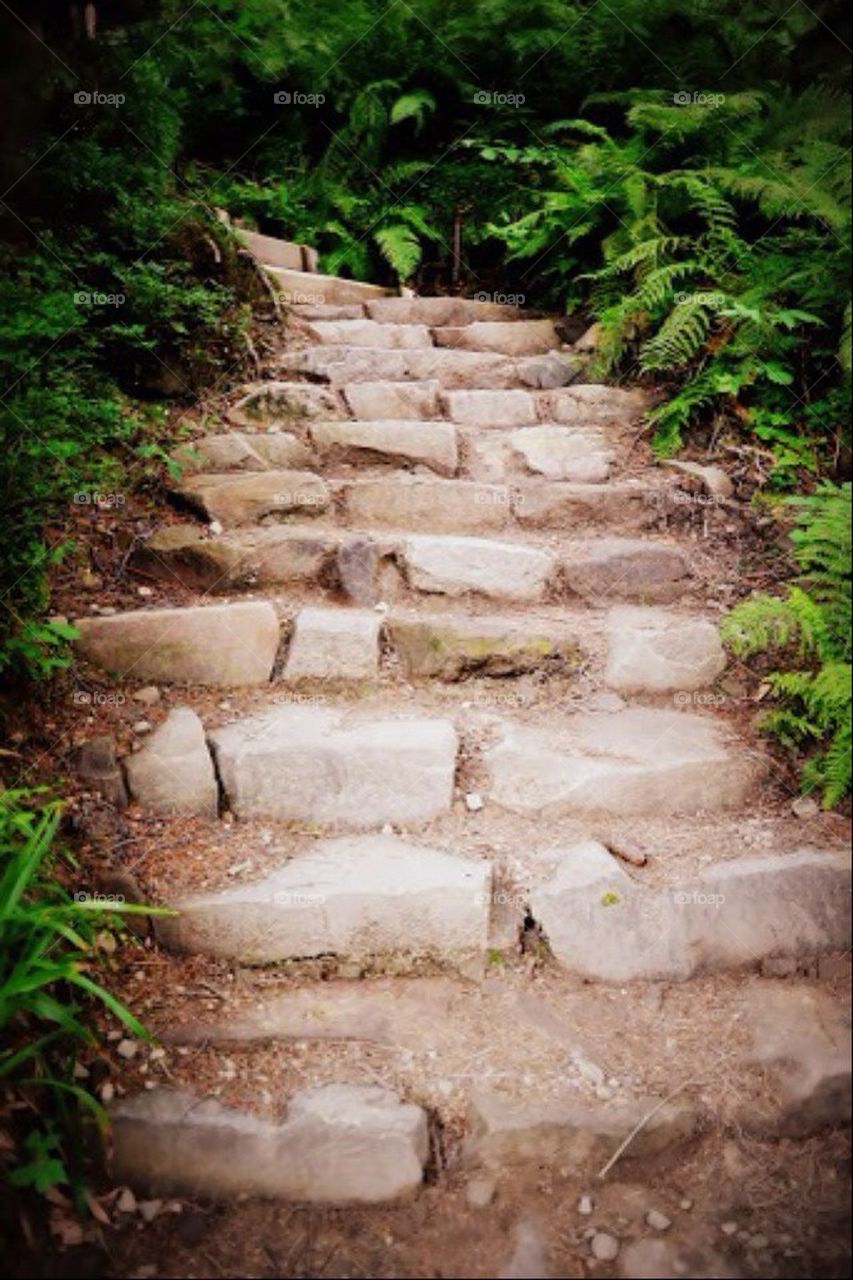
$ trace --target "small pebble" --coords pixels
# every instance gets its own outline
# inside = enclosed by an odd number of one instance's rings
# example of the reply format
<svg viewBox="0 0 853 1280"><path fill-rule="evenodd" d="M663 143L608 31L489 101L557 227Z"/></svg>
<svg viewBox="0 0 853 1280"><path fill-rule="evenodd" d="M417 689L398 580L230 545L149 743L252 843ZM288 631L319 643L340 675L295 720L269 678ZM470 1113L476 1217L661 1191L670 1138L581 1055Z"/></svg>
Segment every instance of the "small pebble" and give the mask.
<svg viewBox="0 0 853 1280"><path fill-rule="evenodd" d="M116 1051L121 1058L129 1060L135 1057L139 1048L139 1043L129 1039L121 1039L116 1046Z"/></svg>
<svg viewBox="0 0 853 1280"><path fill-rule="evenodd" d="M147 598L152 597L155 593L152 587L143 585L137 588L137 593L140 597Z"/></svg>
<svg viewBox="0 0 853 1280"><path fill-rule="evenodd" d="M690 1211L693 1207L694 1201L689 1198L683 1198L680 1202L680 1208L685 1211Z"/></svg>
<svg viewBox="0 0 853 1280"><path fill-rule="evenodd" d="M217 535L221 534L223 531L223 525L217 520L212 520L209 525L209 529L212 534Z"/></svg>
<svg viewBox="0 0 853 1280"><path fill-rule="evenodd" d="M140 1215L144 1221L150 1223L159 1215L163 1207L163 1202L158 1199L153 1199L138 1202L138 1210Z"/></svg>
<svg viewBox="0 0 853 1280"><path fill-rule="evenodd" d="M620 1249L620 1241L610 1233L596 1232L591 1239L591 1250L594 1257L600 1261L614 1261L618 1254Z"/></svg>
<svg viewBox="0 0 853 1280"><path fill-rule="evenodd" d="M119 1196L116 1201L116 1207L119 1212L128 1213L132 1213L136 1211L137 1207L136 1197L130 1188L123 1188Z"/></svg>
<svg viewBox="0 0 853 1280"><path fill-rule="evenodd" d="M111 1082L107 1081L101 1087L99 1091L99 1095L102 1102L107 1103L111 1102L115 1096L115 1087Z"/></svg>
<svg viewBox="0 0 853 1280"><path fill-rule="evenodd" d="M134 723L132 730L134 733L139 735L146 734L151 731L152 725L150 721L145 720L141 720Z"/></svg>
<svg viewBox="0 0 853 1280"><path fill-rule="evenodd" d="M579 1199L577 1207L578 1213L584 1216L588 1216L592 1214L593 1210L593 1202L591 1196L585 1195Z"/></svg>
<svg viewBox="0 0 853 1280"><path fill-rule="evenodd" d="M672 1223L671 1219L661 1212L655 1209L650 1209L646 1215L646 1224L657 1231L666 1231L671 1227Z"/></svg>
<svg viewBox="0 0 853 1280"><path fill-rule="evenodd" d="M722 1223L720 1228L722 1233L728 1236L734 1236L738 1230L738 1226L736 1222L731 1221L727 1221Z"/></svg>
<svg viewBox="0 0 853 1280"><path fill-rule="evenodd" d="M466 807L469 812L478 812L484 808L484 802L482 796L478 793L472 792L465 795L465 801Z"/></svg>
<svg viewBox="0 0 853 1280"><path fill-rule="evenodd" d="M820 807L816 800L811 796L800 796L793 801L791 805L791 810L794 815L803 820L818 816L820 812Z"/></svg>

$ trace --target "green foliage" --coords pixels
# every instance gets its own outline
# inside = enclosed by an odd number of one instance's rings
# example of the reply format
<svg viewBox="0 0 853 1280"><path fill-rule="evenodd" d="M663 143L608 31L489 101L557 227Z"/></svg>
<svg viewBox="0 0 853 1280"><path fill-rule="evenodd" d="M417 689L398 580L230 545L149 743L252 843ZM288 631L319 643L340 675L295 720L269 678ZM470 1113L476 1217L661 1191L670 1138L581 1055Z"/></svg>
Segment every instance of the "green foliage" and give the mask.
<svg viewBox="0 0 853 1280"><path fill-rule="evenodd" d="M74 1068L78 1049L96 1043L89 1007L94 1000L115 1016L132 1035L147 1039L147 1033L135 1017L97 980L98 948L104 930L117 927L118 913L146 910L128 903L106 909L95 899L69 893L60 876L62 861L54 846L61 807L31 791L0 790L0 1041L0 1080L5 1088L39 1103L32 1112L41 1122L26 1129L21 1140L21 1159L10 1175L15 1186L31 1185L39 1190L73 1179L67 1161L73 1160L80 1107L101 1122L105 1116L96 1098L75 1079Z"/></svg>
<svg viewBox="0 0 853 1280"><path fill-rule="evenodd" d="M741 658L762 654L784 661L784 668L771 671L765 679L776 705L761 718L764 729L790 748L810 750L803 771L804 791L820 790L825 807L831 807L849 793L851 780L851 502L851 484L839 486L824 485L813 496L788 500L797 515L791 537L794 558L802 573L783 598L759 594L738 605L724 621L724 637L732 651Z"/></svg>

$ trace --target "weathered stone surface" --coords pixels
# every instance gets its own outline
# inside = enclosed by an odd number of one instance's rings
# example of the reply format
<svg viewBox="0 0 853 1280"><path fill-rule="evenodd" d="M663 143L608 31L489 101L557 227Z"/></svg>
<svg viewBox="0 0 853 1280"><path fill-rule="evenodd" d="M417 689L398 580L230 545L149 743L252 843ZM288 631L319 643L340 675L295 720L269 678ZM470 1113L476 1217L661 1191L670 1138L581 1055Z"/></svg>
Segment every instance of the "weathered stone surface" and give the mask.
<svg viewBox="0 0 853 1280"><path fill-rule="evenodd" d="M435 297L388 298L368 302L366 308L371 319L384 323L407 324L422 324L430 326L456 326L481 321L516 321L523 313L515 306L474 299L434 296Z"/></svg>
<svg viewBox="0 0 853 1280"><path fill-rule="evenodd" d="M307 608L300 611L294 621L284 673L286 680L313 679L335 681L371 681L379 678L379 616L373 611L351 609Z"/></svg>
<svg viewBox="0 0 853 1280"><path fill-rule="evenodd" d="M343 395L354 418L369 421L411 419L423 421L440 417L440 385L436 379L420 382L368 382L354 383L343 388Z"/></svg>
<svg viewBox="0 0 853 1280"><path fill-rule="evenodd" d="M375 347L387 349L407 349L432 347L431 332L423 325L379 324L369 319L313 322L310 327L311 336L324 345L348 345L362 347Z"/></svg>
<svg viewBox="0 0 853 1280"><path fill-rule="evenodd" d="M529 392L518 390L469 390L448 392L442 397L448 417L458 424L492 427L510 427L537 422L537 411L535 399Z"/></svg>
<svg viewBox="0 0 853 1280"><path fill-rule="evenodd" d="M184 608L143 610L106 617L81 619L75 623L80 635L75 647L89 660L125 679L227 686L257 684L269 680L281 635L275 610L269 602L252 602Z"/></svg>
<svg viewBox="0 0 853 1280"><path fill-rule="evenodd" d="M327 386L305 383L270 380L251 386L228 412L228 419L238 425L259 427L271 419L288 423L316 417L343 416L343 406L338 393Z"/></svg>
<svg viewBox="0 0 853 1280"><path fill-rule="evenodd" d="M282 369L324 379L334 386L341 386L360 381L374 382L379 380L397 382L409 379L419 381L438 380L444 388L452 389L488 385L510 387L518 383L517 363L495 354L432 348L402 350L335 345L309 347L299 351L283 352Z"/></svg>
<svg viewBox="0 0 853 1280"><path fill-rule="evenodd" d="M773 1092L769 1105L741 1106L738 1121L749 1131L798 1139L807 1137L829 1127L849 1127L851 1116L851 1029L833 997L806 984L772 986L760 980L744 993L744 1015L753 1038L744 1062L764 1069Z"/></svg>
<svg viewBox="0 0 853 1280"><path fill-rule="evenodd" d="M375 1085L330 1084L299 1092L291 1098L286 1120L280 1125L183 1090L163 1089L138 1094L117 1104L111 1111L113 1146L111 1169L115 1180L161 1193L186 1193L227 1200L246 1194L286 1200L328 1203L377 1203L413 1193L421 1182L429 1149L427 1119L422 1109Z"/></svg>
<svg viewBox="0 0 853 1280"><path fill-rule="evenodd" d="M690 579L690 565L682 549L673 543L652 540L609 537L575 543L563 562L564 575L570 590L583 598L599 603L628 598L644 601L667 602L683 594Z"/></svg>
<svg viewBox="0 0 853 1280"><path fill-rule="evenodd" d="M656 518L655 491L641 481L628 480L614 483L553 483L545 484L525 483L516 491L513 507L516 518L521 524L529 527L562 528L584 524L618 523L624 527L644 528L652 524Z"/></svg>
<svg viewBox="0 0 853 1280"><path fill-rule="evenodd" d="M129 789L134 799L147 810L164 815L195 815L216 818L218 811L218 788L212 761L206 743L203 725L195 712L186 708L176 708L146 740L142 749L126 758L125 767Z"/></svg>
<svg viewBox="0 0 853 1280"><path fill-rule="evenodd" d="M78 745L73 756L73 766L80 780L93 789L99 792L104 799L119 808L124 807L128 799L123 775L118 761L115 742L111 735L98 735Z"/></svg>
<svg viewBox="0 0 853 1280"><path fill-rule="evenodd" d="M407 538L402 553L407 581L413 589L430 593L458 596L473 593L506 600L538 600L543 597L556 568L556 557L538 548L474 538L434 537L424 535Z"/></svg>
<svg viewBox="0 0 853 1280"><path fill-rule="evenodd" d="M698 481L707 492L714 497L722 499L728 499L733 497L735 492L734 484L724 469L718 466L701 464L681 459L665 459L662 464Z"/></svg>
<svg viewBox="0 0 853 1280"><path fill-rule="evenodd" d="M335 567L338 586L344 595L352 604L360 606L375 606L380 600L380 575L387 558L386 550L372 538L353 535L342 542L337 553Z"/></svg>
<svg viewBox="0 0 853 1280"><path fill-rule="evenodd" d="M530 910L548 938L553 954L568 970L590 979L619 982L637 979L683 980L701 972L743 968L782 951L806 956L841 944L848 931L849 870L841 856L809 850L786 854L741 858L722 863L700 876L657 889L638 886L602 846L589 842L562 851L555 873L531 893Z"/></svg>
<svg viewBox="0 0 853 1280"><path fill-rule="evenodd" d="M386 823L427 820L451 805L456 756L456 735L451 722L437 719L349 720L341 713L325 707L277 706L266 712L215 730L210 735L225 792L233 810L240 817L273 817L343 825L355 830Z"/></svg>
<svg viewBox="0 0 853 1280"><path fill-rule="evenodd" d="M402 473L392 473L386 477L345 482L340 488L344 511L350 526L373 527L441 533L476 533L499 530L511 522L511 493L506 487L453 479L434 479Z"/></svg>
<svg viewBox="0 0 853 1280"><path fill-rule="evenodd" d="M209 519L219 521L223 526L232 527L284 516L295 512L304 516L321 512L328 506L330 499L327 486L319 476L307 471L282 470L247 474L202 474L186 478L175 485L175 492L183 499Z"/></svg>
<svg viewBox="0 0 853 1280"><path fill-rule="evenodd" d="M762 770L761 758L729 743L724 732L712 718L682 712L639 707L612 713L584 713L567 718L563 731L534 729L507 723L501 741L485 752L493 800L517 812L550 815L604 812L613 814L674 813L737 807L745 800Z"/></svg>
<svg viewBox="0 0 853 1280"><path fill-rule="evenodd" d="M365 302L387 295L388 291L382 287L357 281L311 272L291 270L286 268L266 267L266 272L277 294L283 302L312 305L345 305Z"/></svg>
<svg viewBox="0 0 853 1280"><path fill-rule="evenodd" d="M537 354L560 346L560 340L550 320L518 320L514 322L498 321L476 321L462 326L437 328L432 331L436 346L458 349L495 352L512 357Z"/></svg>
<svg viewBox="0 0 853 1280"><path fill-rule="evenodd" d="M552 622L544 622L538 627L516 617L468 619L440 615L432 617L420 615L392 615L387 624L391 641L408 675L455 681L473 674L500 676L514 675L550 666L563 670L577 666L580 656L576 639L564 630L558 635Z"/></svg>
<svg viewBox="0 0 853 1280"><path fill-rule="evenodd" d="M540 409L543 419L570 425L587 426L625 426L635 422L648 406L648 395L641 390L631 390L599 384L577 384L544 393L539 399Z"/></svg>
<svg viewBox="0 0 853 1280"><path fill-rule="evenodd" d="M409 844L393 836L375 834L322 841L259 881L184 899L176 904L180 914L160 920L159 934L172 948L257 964L327 955L381 965L392 958L395 972L425 959L461 968L482 959L487 941L490 866L482 861L470 861L442 851ZM385 768L395 771L390 757Z"/></svg>
<svg viewBox="0 0 853 1280"><path fill-rule="evenodd" d="M432 348L407 353L406 366L408 377L419 379L438 379L444 388L473 388L485 386L512 387L518 384L518 362L509 360L499 354Z"/></svg>
<svg viewBox="0 0 853 1280"><path fill-rule="evenodd" d="M579 429L544 424L519 429L512 432L508 442L513 452L522 459L526 469L554 481L572 481L584 483L602 483L608 479L613 455L600 431Z"/></svg>
<svg viewBox="0 0 853 1280"><path fill-rule="evenodd" d="M173 459L181 468L182 475L201 471L220 472L239 469L245 471L256 472L279 468L302 468L311 465L312 451L292 433L284 432L242 434L236 431L224 434L202 437L179 447L173 454Z"/></svg>
<svg viewBox="0 0 853 1280"><path fill-rule="evenodd" d="M252 255L262 263L270 266L284 268L299 272L306 270L304 249L302 245L255 232L245 228L235 228L235 233Z"/></svg>
<svg viewBox="0 0 853 1280"><path fill-rule="evenodd" d="M726 660L716 625L705 619L681 615L660 609L624 606L610 610L606 621L607 655L606 680L609 686L622 692L668 692L697 690L710 684L725 670Z"/></svg>
<svg viewBox="0 0 853 1280"><path fill-rule="evenodd" d="M364 305L359 303L337 305L331 304L287 304L290 311L302 319L310 321L319 320L330 321L364 319L366 315Z"/></svg>
<svg viewBox="0 0 853 1280"><path fill-rule="evenodd" d="M133 569L143 576L208 592L227 591L237 587L316 581L331 573L341 537L333 531L288 527L272 527L253 529L223 537L211 537L194 526L172 525L159 530L135 552L131 562Z"/></svg>
<svg viewBox="0 0 853 1280"><path fill-rule="evenodd" d="M452 424L438 421L402 420L316 422L310 429L312 441L321 452L346 460L375 459L426 466L442 475L453 476L458 468L456 429Z"/></svg>
<svg viewBox="0 0 853 1280"><path fill-rule="evenodd" d="M515 363L516 384L536 389L549 389L566 387L585 372L586 359L576 353L551 351L544 355L531 356L518 358Z"/></svg>
<svg viewBox="0 0 853 1280"><path fill-rule="evenodd" d="M625 1102L591 1105L569 1097L563 1102L527 1102L482 1089L475 1092L469 1109L468 1132L463 1154L466 1163L491 1167L532 1166L582 1170L604 1164L644 1117L659 1103L657 1099L633 1099ZM701 1117L694 1107L682 1102L664 1104L637 1132L622 1158L626 1160L648 1159L690 1140L699 1132Z"/></svg>

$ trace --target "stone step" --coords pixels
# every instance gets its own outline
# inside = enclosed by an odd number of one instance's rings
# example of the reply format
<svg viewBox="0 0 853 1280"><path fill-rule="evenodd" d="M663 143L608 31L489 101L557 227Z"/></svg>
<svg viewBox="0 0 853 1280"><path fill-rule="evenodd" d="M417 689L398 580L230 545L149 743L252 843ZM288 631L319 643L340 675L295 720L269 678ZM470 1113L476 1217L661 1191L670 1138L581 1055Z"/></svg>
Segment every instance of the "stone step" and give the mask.
<svg viewBox="0 0 853 1280"><path fill-rule="evenodd" d="M768 766L763 757L731 739L724 727L711 717L671 710L636 707L609 713L582 713L569 717L559 730L506 722L499 739L484 755L492 802L514 812L547 818L568 815L607 814L614 816L689 813L736 808L746 802Z"/></svg>
<svg viewBox="0 0 853 1280"><path fill-rule="evenodd" d="M269 267L282 268L299 273L316 273L318 253L309 246L284 240L240 227L234 227L235 234L249 252L263 265Z"/></svg>
<svg viewBox="0 0 853 1280"><path fill-rule="evenodd" d="M606 622L607 657L605 678L608 685L621 693L687 693L710 686L725 670L726 660L717 625L707 619L673 613L664 609L623 606L610 610Z"/></svg>
<svg viewBox="0 0 853 1280"><path fill-rule="evenodd" d="M344 522L351 527L421 532L473 534L495 532L506 528L513 523L512 493L506 486L485 484L461 479L440 479L397 472L382 477L342 482L336 486Z"/></svg>
<svg viewBox="0 0 853 1280"><path fill-rule="evenodd" d="M653 527L659 522L667 488L641 479L628 479L623 481L604 483L538 482L520 481L514 495L513 508L515 517L521 527L565 530L583 526L615 524L624 529L639 530Z"/></svg>
<svg viewBox="0 0 853 1280"><path fill-rule="evenodd" d="M295 435L287 431L241 433L236 430L225 433L207 435L181 445L172 455L173 462L180 468L181 476L205 471L219 473L235 470L255 472L279 469L301 469L311 465L313 460L312 451Z"/></svg>
<svg viewBox="0 0 853 1280"><path fill-rule="evenodd" d="M396 420L329 420L312 423L309 430L311 441L320 454L332 461L381 461L425 466L443 476L454 476L459 466L457 434L454 424L431 420L420 421L404 418Z"/></svg>
<svg viewBox="0 0 853 1280"><path fill-rule="evenodd" d="M425 1111L376 1085L330 1083L292 1094L284 1123L274 1123L252 1112L241 1111L185 1090L164 1087L125 1098L110 1109L111 1135L110 1171L116 1185L125 1183L154 1194L180 1194L229 1201L251 1195L277 1200L336 1204L385 1202L415 1193L422 1182L429 1151L428 1121Z"/></svg>
<svg viewBox="0 0 853 1280"><path fill-rule="evenodd" d="M476 299L436 296L432 297L387 298L369 301L365 306L369 318L382 323L409 324L423 324L431 327L444 326L461 326L476 322L508 321L512 322L524 318L525 313L515 306Z"/></svg>
<svg viewBox="0 0 853 1280"><path fill-rule="evenodd" d="M373 610L323 608L303 608L296 616L290 629L288 650L282 678L287 681L319 680L325 682L368 683L378 680L380 657L380 615Z"/></svg>
<svg viewBox="0 0 853 1280"><path fill-rule="evenodd" d="M483 964L487 943L491 877L490 864L409 843L392 835L373 834L322 840L259 880L221 891L184 898L173 904L178 915L159 918L157 935L171 949L253 964L333 956L379 968L392 960L395 972L427 962L472 971ZM384 767L393 773L396 763L391 756Z"/></svg>
<svg viewBox="0 0 853 1280"><path fill-rule="evenodd" d="M476 538L419 535L407 538L402 545L399 555L407 583L412 590L455 597L480 594L493 599L524 602L542 600L556 576L558 561L555 553L536 547Z"/></svg>
<svg viewBox="0 0 853 1280"><path fill-rule="evenodd" d="M324 380L334 386L361 381L419 381L436 379L446 389L494 387L498 388L564 386L576 376L577 370L566 357L553 353L545 357L523 357L511 360L494 353L432 348L405 350L327 345L283 352L279 365L280 371Z"/></svg>
<svg viewBox="0 0 853 1280"><path fill-rule="evenodd" d="M380 286L312 272L300 271L272 266L265 266L265 271L278 297L284 302L293 304L322 305L345 305L361 303L390 295L390 291Z"/></svg>
<svg viewBox="0 0 853 1280"><path fill-rule="evenodd" d="M361 420L390 420L411 419L419 421L441 418L440 383L436 379L404 382L358 382L342 387L343 398L352 417Z"/></svg>
<svg viewBox="0 0 853 1280"><path fill-rule="evenodd" d="M560 347L560 339L551 320L519 320L514 323L495 321L474 321L465 325L433 328L432 335L436 346L464 350L494 352L511 357L534 355Z"/></svg>
<svg viewBox="0 0 853 1280"><path fill-rule="evenodd" d="M552 952L562 966L588 980L620 982L631 980L684 980L703 972L743 968L773 957L805 957L850 946L850 862L843 852L811 849L737 858L720 862L698 876L659 888L638 884L601 844L590 841L558 852L559 864L551 877L531 894L530 910L547 937Z"/></svg>
<svg viewBox="0 0 853 1280"><path fill-rule="evenodd" d="M424 325L381 324L369 319L335 321L318 321L310 324L309 335L322 345L361 347L389 350L407 350L421 348L433 348L432 332Z"/></svg>
<svg viewBox="0 0 853 1280"><path fill-rule="evenodd" d="M356 320L364 319L366 315L364 306L361 302L350 304L318 304L314 305L304 304L287 304L291 314L307 321L323 321Z"/></svg>
<svg viewBox="0 0 853 1280"><path fill-rule="evenodd" d="M689 586L691 579L691 566L685 551L675 543L658 539L603 537L595 539L578 539L562 559L563 576L570 592L601 608L621 599L644 602L667 602L681 597Z"/></svg>
<svg viewBox="0 0 853 1280"><path fill-rule="evenodd" d="M206 743L203 725L196 713L189 708L179 707L170 711L166 719L144 740L141 749L125 758L124 765L128 789L134 800L149 812L165 817L180 816L195 816L215 820L219 809L219 792L212 759Z"/></svg>
<svg viewBox="0 0 853 1280"><path fill-rule="evenodd" d="M384 824L426 821L451 806L457 749L455 728L450 721L424 718L372 720L346 716L342 711L325 706L277 705L262 713L211 731L209 735L225 797L233 812L240 818L276 818L361 829Z"/></svg>
<svg viewBox="0 0 853 1280"><path fill-rule="evenodd" d="M346 407L338 391L326 386L308 383L271 380L243 387L239 398L227 412L228 420L236 425L266 430L272 427L285 430L306 419L318 418L347 417Z"/></svg>
<svg viewBox="0 0 853 1280"><path fill-rule="evenodd" d="M602 432L596 428L575 428L546 424L521 427L508 431L498 429L481 432L468 428L465 434L466 471L475 478L488 481L500 481L523 476L541 476L548 480L592 484L604 483L609 477L615 455Z"/></svg>
<svg viewBox="0 0 853 1280"><path fill-rule="evenodd" d="M168 587L179 586L208 593L255 587L334 581L335 559L343 540L338 530L285 527L249 528L238 534L216 538L196 526L182 524L163 526L133 553L130 568L144 579L161 581Z"/></svg>
<svg viewBox="0 0 853 1280"><path fill-rule="evenodd" d="M572 386L566 386L543 392L539 398L541 416L548 420L568 425L615 427L630 425L638 420L652 402L649 393L640 388L628 389L603 384L579 383Z"/></svg>
<svg viewBox="0 0 853 1280"><path fill-rule="evenodd" d="M319 514L329 506L331 499L328 487L320 477L310 471L288 470L270 470L245 474L200 473L172 483L172 492L203 516L228 528L282 518L295 513L303 516Z"/></svg>
<svg viewBox="0 0 853 1280"><path fill-rule="evenodd" d="M436 678L447 681L457 681L472 676L508 677L540 669L569 672L579 666L582 656L577 628L549 619L538 623L516 616L475 617L396 612L389 615L386 625L391 646L407 675L414 678Z"/></svg>
<svg viewBox="0 0 853 1280"><path fill-rule="evenodd" d="M446 415L452 421L467 426L504 428L535 424L540 420L536 396L530 392L522 390L480 390L459 390L447 392L442 395L442 401Z"/></svg>
<svg viewBox="0 0 853 1280"><path fill-rule="evenodd" d="M603 384L579 383L541 390L535 381L526 383L532 390L515 389L504 381L475 388L450 388L442 397L445 415L451 420L464 425L496 427L518 427L542 423L585 428L594 427L625 427L637 421L650 402L648 394L641 390L628 390ZM557 362L562 358L555 355L551 358ZM525 361L517 361L516 365L524 365Z"/></svg>
<svg viewBox="0 0 853 1280"><path fill-rule="evenodd" d="M270 680L280 641L280 628L275 609L269 602L253 601L181 608L161 608L135 611L112 616L77 619L74 624L79 634L74 646L83 657L124 680L224 686L238 686L264 683Z"/></svg>

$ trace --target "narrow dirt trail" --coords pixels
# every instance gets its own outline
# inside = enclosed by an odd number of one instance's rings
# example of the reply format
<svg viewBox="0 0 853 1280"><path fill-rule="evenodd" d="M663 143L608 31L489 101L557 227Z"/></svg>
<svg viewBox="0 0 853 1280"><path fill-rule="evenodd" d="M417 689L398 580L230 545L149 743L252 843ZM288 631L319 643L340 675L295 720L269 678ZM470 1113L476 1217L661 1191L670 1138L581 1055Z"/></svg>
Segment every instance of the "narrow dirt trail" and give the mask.
<svg viewBox="0 0 853 1280"><path fill-rule="evenodd" d="M145 607L79 619L79 658L92 681L127 692L133 714L124 754L101 737L79 758L86 783L124 805L131 830L103 885L177 908L137 950L122 991L161 1039L161 1047L127 1046L114 1111L113 1178L134 1188L111 1246L118 1274L280 1276L844 1275L842 1151L850 1088L845 963L850 867L834 823L800 818L748 724L715 626L737 566L700 535L707 510L725 513L732 497L718 471L655 466L636 443L644 393L585 382L586 351L564 348L553 322L500 305L454 298L401 298L290 266L289 247L264 237L260 249L289 315L271 377L240 392L222 420L182 450L175 507L131 561Z"/></svg>

